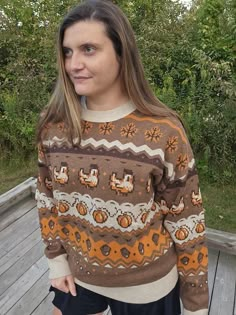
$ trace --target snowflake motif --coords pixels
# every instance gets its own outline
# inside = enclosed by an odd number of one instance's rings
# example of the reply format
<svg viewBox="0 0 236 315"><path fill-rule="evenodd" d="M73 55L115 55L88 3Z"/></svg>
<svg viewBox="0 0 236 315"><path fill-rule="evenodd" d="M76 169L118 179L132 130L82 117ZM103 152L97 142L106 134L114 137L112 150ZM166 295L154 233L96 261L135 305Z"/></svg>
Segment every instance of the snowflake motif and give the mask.
<svg viewBox="0 0 236 315"><path fill-rule="evenodd" d="M46 123L48 124L44 125L44 129L50 129L52 127L52 123Z"/></svg>
<svg viewBox="0 0 236 315"><path fill-rule="evenodd" d="M90 130L93 126L93 124L87 121L82 121L82 133L88 134Z"/></svg>
<svg viewBox="0 0 236 315"><path fill-rule="evenodd" d="M158 142L163 135L163 134L160 129L159 127L154 127L150 130L146 130L145 133L145 137L147 141L151 141Z"/></svg>
<svg viewBox="0 0 236 315"><path fill-rule="evenodd" d="M110 135L115 127L111 122L106 122L108 123L100 124L99 127L99 133L105 135Z"/></svg>
<svg viewBox="0 0 236 315"><path fill-rule="evenodd" d="M137 133L138 129L136 127L134 123L130 123L124 127L121 128L121 136L128 138L128 137L132 137Z"/></svg>
<svg viewBox="0 0 236 315"><path fill-rule="evenodd" d="M58 130L62 131L62 132L66 130L65 125L65 123L63 122L61 122L57 124L57 126Z"/></svg>
<svg viewBox="0 0 236 315"><path fill-rule="evenodd" d="M174 137L169 137L169 138L166 145L166 149L171 153L175 151L176 151L178 142L178 137L176 136L172 136Z"/></svg>
<svg viewBox="0 0 236 315"><path fill-rule="evenodd" d="M189 159L187 154L181 154L178 156L177 165L178 169L181 170L185 170L188 165Z"/></svg>

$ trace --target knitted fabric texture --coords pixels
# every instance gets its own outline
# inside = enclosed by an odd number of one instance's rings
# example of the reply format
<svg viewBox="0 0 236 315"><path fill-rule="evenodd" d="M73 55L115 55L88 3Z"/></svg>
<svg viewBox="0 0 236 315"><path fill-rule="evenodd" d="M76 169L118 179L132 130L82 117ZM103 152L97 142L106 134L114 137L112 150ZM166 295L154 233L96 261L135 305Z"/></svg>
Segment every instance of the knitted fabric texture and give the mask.
<svg viewBox="0 0 236 315"><path fill-rule="evenodd" d="M76 279L88 284L104 287L132 287L162 280L177 266L180 283L180 295L187 314L207 314L208 300L207 270L208 252L205 243L205 232L204 213L193 154L184 130L180 122L174 118L159 118L155 116L145 116L128 104L119 110L119 115L114 111L109 111L103 117L84 109L82 124L82 139L79 145L73 146L67 135L67 127L64 123L50 124L45 127L39 147L39 174L36 194L42 237L46 245L45 254L49 260L52 278L63 276L71 272ZM165 286L164 279L161 286Z"/></svg>

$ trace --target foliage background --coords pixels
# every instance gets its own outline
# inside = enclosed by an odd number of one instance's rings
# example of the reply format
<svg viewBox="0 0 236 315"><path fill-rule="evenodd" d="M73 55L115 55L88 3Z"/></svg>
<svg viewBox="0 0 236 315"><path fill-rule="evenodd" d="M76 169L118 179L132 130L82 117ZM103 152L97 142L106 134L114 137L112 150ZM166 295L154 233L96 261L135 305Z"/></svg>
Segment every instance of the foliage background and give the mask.
<svg viewBox="0 0 236 315"><path fill-rule="evenodd" d="M202 177L211 182L221 183L232 183L235 174L236 162L236 30L236 0L195 0L190 10L185 7L178 1L164 0L135 0L131 1L117 0L116 2L126 13L134 29L147 77L157 96L168 105L180 113L186 124L191 142L198 162L198 167ZM24 161L31 158L35 151L35 128L39 112L47 103L53 88L56 78L55 41L58 25L65 14L78 1L66 0L0 0L0 64L1 68L0 81L0 139L1 163L6 163L10 160Z"/></svg>

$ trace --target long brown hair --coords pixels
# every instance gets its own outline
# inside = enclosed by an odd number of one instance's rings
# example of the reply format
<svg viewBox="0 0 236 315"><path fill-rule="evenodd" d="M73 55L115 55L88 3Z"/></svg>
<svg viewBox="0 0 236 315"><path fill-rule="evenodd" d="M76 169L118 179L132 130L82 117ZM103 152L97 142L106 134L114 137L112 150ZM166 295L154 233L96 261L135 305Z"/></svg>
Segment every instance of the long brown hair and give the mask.
<svg viewBox="0 0 236 315"><path fill-rule="evenodd" d="M62 46L65 30L77 22L88 20L98 21L104 23L106 29L107 35L112 42L115 50L120 60L120 67L121 82L123 82L123 89L139 111L147 115L156 115L162 117L174 116L179 117L176 113L156 98L149 85L145 77L143 68L132 28L127 18L120 8L110 1L104 0L87 0L70 11L61 23L58 34L57 47L58 77L56 86L48 105L45 110L39 122L38 129L37 140L40 141L43 128L47 123L64 121L69 127L69 131L71 138L80 138L81 134L80 119L80 97L77 95L71 82L65 71L64 60L64 56Z"/></svg>

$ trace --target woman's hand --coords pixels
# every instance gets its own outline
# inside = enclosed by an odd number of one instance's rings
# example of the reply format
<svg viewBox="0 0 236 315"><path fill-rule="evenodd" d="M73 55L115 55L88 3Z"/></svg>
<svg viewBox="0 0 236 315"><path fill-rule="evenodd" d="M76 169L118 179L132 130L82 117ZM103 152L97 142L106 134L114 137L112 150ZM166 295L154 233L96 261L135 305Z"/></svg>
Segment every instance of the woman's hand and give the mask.
<svg viewBox="0 0 236 315"><path fill-rule="evenodd" d="M70 293L69 292L73 295L71 296L76 296L76 289L73 277L72 275L67 275L69 276L66 276L54 279L51 279L51 285L57 289L66 293Z"/></svg>

